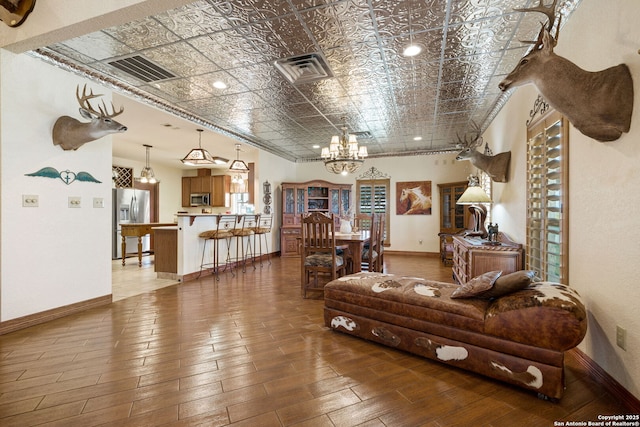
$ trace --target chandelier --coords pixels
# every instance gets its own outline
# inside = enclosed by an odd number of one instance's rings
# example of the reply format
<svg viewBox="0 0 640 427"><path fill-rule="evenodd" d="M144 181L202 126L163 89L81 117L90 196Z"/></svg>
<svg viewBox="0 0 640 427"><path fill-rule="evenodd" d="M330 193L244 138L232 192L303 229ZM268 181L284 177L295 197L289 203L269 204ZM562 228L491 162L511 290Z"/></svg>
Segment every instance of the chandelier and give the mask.
<svg viewBox="0 0 640 427"><path fill-rule="evenodd" d="M149 158L149 149L153 147L144 143L143 145L146 150L146 163L145 167L141 170L140 179L140 183L148 183L153 184L157 182L153 169L150 167Z"/></svg>
<svg viewBox="0 0 640 427"><path fill-rule="evenodd" d="M364 158L368 155L366 146L359 146L355 135L347 133L346 117L341 118L345 124L341 127L342 135L333 135L329 147L322 148L321 156L324 160L327 171L337 174L347 175L349 173L353 173L359 169L364 162Z"/></svg>

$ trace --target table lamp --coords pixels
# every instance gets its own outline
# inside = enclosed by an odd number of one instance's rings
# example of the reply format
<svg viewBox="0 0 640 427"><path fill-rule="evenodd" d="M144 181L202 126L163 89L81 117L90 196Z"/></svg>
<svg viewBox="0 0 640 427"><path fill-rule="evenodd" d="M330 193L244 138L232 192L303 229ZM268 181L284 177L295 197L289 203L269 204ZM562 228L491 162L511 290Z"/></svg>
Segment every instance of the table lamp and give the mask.
<svg viewBox="0 0 640 427"><path fill-rule="evenodd" d="M490 198L480 186L478 177L470 175L468 187L456 202L456 204L463 205L469 205L469 210L473 216L474 222L474 226L472 230L468 230L465 234L468 236L473 236L486 237L488 233L487 232L484 224L486 219L487 211L486 207L481 203L490 203L492 202Z"/></svg>

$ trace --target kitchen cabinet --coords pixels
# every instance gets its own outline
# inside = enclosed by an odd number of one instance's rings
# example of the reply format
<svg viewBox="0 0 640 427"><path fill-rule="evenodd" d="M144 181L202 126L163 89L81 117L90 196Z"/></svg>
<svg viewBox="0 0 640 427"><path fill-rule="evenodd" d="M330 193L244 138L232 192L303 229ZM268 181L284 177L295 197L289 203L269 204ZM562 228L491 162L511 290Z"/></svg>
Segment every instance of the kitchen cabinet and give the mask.
<svg viewBox="0 0 640 427"><path fill-rule="evenodd" d="M281 239L281 257L299 256L300 219L302 214L312 212L322 212L328 214L334 213L336 230L339 230L340 216L345 216L351 205L351 184L336 184L321 180L317 180L299 183L282 183L282 216Z"/></svg>
<svg viewBox="0 0 640 427"><path fill-rule="evenodd" d="M218 175L214 176L182 177L182 207L190 207L190 194L195 193L210 193L210 202L212 207L229 207L230 196L229 198L231 177L227 175Z"/></svg>

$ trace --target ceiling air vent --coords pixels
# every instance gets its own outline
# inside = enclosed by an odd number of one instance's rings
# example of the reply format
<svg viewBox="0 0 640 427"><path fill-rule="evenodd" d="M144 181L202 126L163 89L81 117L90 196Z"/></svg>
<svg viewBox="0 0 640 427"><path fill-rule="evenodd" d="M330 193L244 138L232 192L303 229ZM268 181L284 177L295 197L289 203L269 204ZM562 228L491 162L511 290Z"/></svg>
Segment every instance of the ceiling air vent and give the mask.
<svg viewBox="0 0 640 427"><path fill-rule="evenodd" d="M108 62L112 66L133 76L147 83L154 82L176 77L176 75L145 58L139 55L132 56Z"/></svg>
<svg viewBox="0 0 640 427"><path fill-rule="evenodd" d="M358 131L354 132L348 132L351 134L355 135L357 138L362 139L372 139L373 136L372 135L369 131Z"/></svg>
<svg viewBox="0 0 640 427"><path fill-rule="evenodd" d="M333 75L324 57L319 53L313 53L276 60L275 67L284 75L287 80L293 84L301 84L323 79L331 78Z"/></svg>

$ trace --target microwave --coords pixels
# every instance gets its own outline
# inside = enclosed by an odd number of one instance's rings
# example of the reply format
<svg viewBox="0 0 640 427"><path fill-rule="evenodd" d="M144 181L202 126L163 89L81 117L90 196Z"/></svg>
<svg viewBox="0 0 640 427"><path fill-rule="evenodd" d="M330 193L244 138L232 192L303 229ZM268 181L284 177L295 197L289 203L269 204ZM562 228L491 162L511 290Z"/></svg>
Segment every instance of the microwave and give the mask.
<svg viewBox="0 0 640 427"><path fill-rule="evenodd" d="M209 206L210 204L210 194L208 193L192 193L190 196L190 206Z"/></svg>

